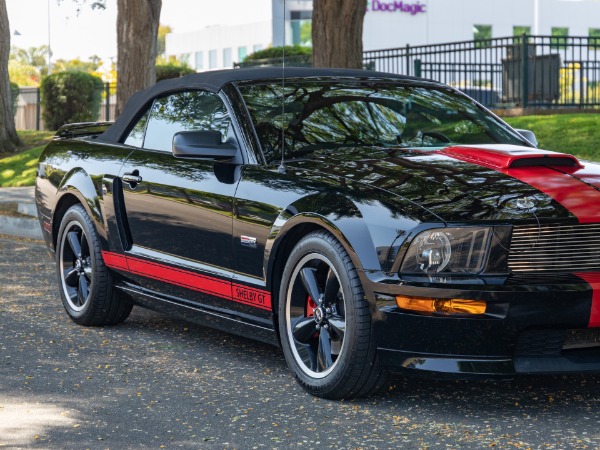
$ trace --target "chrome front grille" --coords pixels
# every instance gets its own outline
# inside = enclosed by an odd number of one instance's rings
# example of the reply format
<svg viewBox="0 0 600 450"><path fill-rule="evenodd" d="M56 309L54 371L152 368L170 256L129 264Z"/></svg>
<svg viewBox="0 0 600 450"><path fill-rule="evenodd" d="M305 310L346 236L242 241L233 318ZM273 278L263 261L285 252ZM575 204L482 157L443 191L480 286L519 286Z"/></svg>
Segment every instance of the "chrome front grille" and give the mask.
<svg viewBox="0 0 600 450"><path fill-rule="evenodd" d="M581 225L552 225L514 226L508 262L510 269L515 272L537 271L560 272L577 272L600 271L600 224L585 224Z"/></svg>

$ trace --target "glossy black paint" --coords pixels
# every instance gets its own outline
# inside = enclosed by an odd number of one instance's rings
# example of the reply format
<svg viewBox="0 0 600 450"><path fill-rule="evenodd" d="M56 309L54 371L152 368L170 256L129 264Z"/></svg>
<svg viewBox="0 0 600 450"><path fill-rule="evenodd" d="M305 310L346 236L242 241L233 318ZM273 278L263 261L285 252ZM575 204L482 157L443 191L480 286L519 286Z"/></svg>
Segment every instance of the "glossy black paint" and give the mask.
<svg viewBox="0 0 600 450"><path fill-rule="evenodd" d="M574 215L550 197L524 183L494 170L439 155L408 149L347 147L343 153L317 152L307 159L288 162L282 171L277 164L267 164L236 84L228 81L218 91L232 119L233 139L240 152L232 161L176 157L169 152L136 148L97 136L71 137L66 131L46 148L40 159L36 189L38 211L48 248L55 249L57 226L68 205L81 202L95 223L104 251L137 258L157 265L209 277L231 285L244 286L272 295L272 309L263 309L131 271L114 268L119 288L145 307L180 312L184 317L272 343L277 343L276 321L278 282L289 251L302 236L316 229L326 229L342 243L357 268L372 310L382 361L392 368L467 373L511 373L525 370L527 363L513 364L520 334L531 328L586 328L592 300L592 288L575 275L559 280L515 277L504 272L506 265L499 252L496 264L479 277L450 280L402 280L397 273L404 250L418 232L428 228L481 223L503 225L544 221L574 222ZM491 314L476 318L445 317L399 311L393 300L394 295L487 300ZM512 209L512 200L523 197L534 198L538 206L535 217L528 211ZM144 114L130 111L131 121ZM137 103L147 108L151 104L141 100ZM121 123L121 132L130 130Z"/></svg>

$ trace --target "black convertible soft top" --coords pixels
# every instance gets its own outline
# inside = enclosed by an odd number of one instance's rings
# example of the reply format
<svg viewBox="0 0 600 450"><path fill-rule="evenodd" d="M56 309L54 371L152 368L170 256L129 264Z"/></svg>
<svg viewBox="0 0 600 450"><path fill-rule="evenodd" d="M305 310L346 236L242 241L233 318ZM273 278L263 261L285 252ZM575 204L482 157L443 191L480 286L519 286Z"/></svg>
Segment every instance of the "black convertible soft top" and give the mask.
<svg viewBox="0 0 600 450"><path fill-rule="evenodd" d="M247 69L230 69L191 74L183 77L165 80L161 81L150 87L131 96L121 114L117 119L105 132L98 136L97 140L114 143L120 142L122 137L129 129L133 121L138 120L141 109L156 97L161 95L186 89L203 89L217 93L227 84L233 82L269 80L281 80L283 72L282 68L249 68ZM296 68L285 68L285 78L298 79L330 77L368 79L423 80L419 78L374 71L347 69Z"/></svg>

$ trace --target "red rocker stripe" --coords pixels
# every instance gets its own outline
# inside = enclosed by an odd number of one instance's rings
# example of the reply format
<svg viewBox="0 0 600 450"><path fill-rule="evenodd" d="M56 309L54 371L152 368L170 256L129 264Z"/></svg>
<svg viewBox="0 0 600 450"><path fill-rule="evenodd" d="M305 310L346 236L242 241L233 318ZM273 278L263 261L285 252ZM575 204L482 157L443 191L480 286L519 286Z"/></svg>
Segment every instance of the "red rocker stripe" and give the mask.
<svg viewBox="0 0 600 450"><path fill-rule="evenodd" d="M269 292L224 280L179 269L129 256L122 255L103 250L102 255L106 266L110 268L120 270L186 288L209 294L239 303L245 304L265 310L271 310L271 296Z"/></svg>

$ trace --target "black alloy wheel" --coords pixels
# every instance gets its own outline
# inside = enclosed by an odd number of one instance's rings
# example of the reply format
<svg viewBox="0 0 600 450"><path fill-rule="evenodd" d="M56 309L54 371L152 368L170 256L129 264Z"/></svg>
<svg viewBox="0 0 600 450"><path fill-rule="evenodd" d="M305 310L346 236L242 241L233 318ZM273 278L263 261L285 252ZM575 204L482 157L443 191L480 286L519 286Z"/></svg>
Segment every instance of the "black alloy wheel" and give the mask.
<svg viewBox="0 0 600 450"><path fill-rule="evenodd" d="M61 282L65 297L69 307L74 311L79 312L85 308L90 296L90 288L93 283L93 273L88 240L79 222L73 220L67 224L63 233L60 245L60 268Z"/></svg>
<svg viewBox="0 0 600 450"><path fill-rule="evenodd" d="M71 207L65 214L62 219L58 234L56 255L57 271L61 297L65 310L73 321L81 325L94 326L113 325L125 321L132 309L132 304L126 297L114 291L111 273L102 260L100 242L94 224L82 205L77 204Z"/></svg>
<svg viewBox="0 0 600 450"><path fill-rule="evenodd" d="M291 349L297 362L304 372L315 378L323 378L333 370L342 351L344 344L344 337L346 328L344 295L340 288L339 276L329 262L323 255L316 253L309 253L298 262L290 278L290 287L286 301L286 322L289 341L293 343Z"/></svg>
<svg viewBox="0 0 600 450"><path fill-rule="evenodd" d="M279 299L279 325L281 341L286 360L300 385L313 395L334 399L358 397L370 394L380 389L385 380L385 375L377 362L369 305L365 298L357 272L343 246L329 233L322 231L309 234L299 242L290 255L283 273Z"/></svg>

